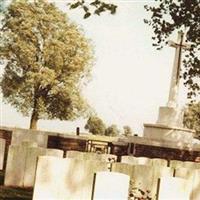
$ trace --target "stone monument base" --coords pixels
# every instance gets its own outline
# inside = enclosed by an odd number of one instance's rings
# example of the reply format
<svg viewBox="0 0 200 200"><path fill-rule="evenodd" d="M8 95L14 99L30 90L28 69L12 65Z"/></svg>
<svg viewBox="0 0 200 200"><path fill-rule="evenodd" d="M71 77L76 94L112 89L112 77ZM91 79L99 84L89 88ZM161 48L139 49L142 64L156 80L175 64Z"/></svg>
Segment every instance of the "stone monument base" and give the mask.
<svg viewBox="0 0 200 200"><path fill-rule="evenodd" d="M144 124L144 137L151 139L158 140L162 142L167 141L177 142L188 143L192 143L193 138L193 134L196 132L194 130L186 129L187 128L170 127L165 125L155 124Z"/></svg>
<svg viewBox="0 0 200 200"><path fill-rule="evenodd" d="M159 108L159 114L158 119L156 123L156 124L165 125L171 127L183 127L183 120L184 110L180 108L168 107L169 106L164 106Z"/></svg>

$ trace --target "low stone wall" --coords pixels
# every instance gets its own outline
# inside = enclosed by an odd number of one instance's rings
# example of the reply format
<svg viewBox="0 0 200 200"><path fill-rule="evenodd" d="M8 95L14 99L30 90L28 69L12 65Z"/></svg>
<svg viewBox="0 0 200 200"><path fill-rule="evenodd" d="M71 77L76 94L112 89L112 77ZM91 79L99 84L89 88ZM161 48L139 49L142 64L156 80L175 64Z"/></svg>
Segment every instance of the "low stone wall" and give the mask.
<svg viewBox="0 0 200 200"><path fill-rule="evenodd" d="M142 157L157 158L161 158L169 160L174 160L191 161L195 161L199 156L200 158L200 151L191 151L187 150L170 148L154 146L149 145L137 144L131 143L131 151L128 153L138 157L144 156Z"/></svg>
<svg viewBox="0 0 200 200"><path fill-rule="evenodd" d="M200 146L198 145L188 148L186 144L180 144L178 147L178 144L174 142L161 142L154 140L152 140L142 137L133 136L129 138L118 138L118 141L114 138L110 137L106 138L107 137L102 138L102 142L105 142L110 150L109 149L109 153L114 154L118 156L118 162L121 156L126 155L133 155L138 157L161 158L169 160L195 161L200 155ZM61 134L52 132L41 131L37 131L33 132L29 130L17 129L17 132L15 128L15 133L9 128L0 127L0 138L6 139L6 147L5 152L4 163L6 163L7 156L8 150L8 146L13 142L21 142L17 137L19 133L21 139L27 139L32 140L29 136L35 133L39 137L34 136L34 141L39 138L39 143L43 144L43 147L51 148L62 149L65 153L70 150L83 151L89 151L88 146L88 141L95 141L95 136L83 135L78 136L74 135ZM15 134L13 138L13 133ZM12 139L15 138L16 140Z"/></svg>
<svg viewBox="0 0 200 200"><path fill-rule="evenodd" d="M87 140L86 138L82 138L77 136L72 137L62 136L53 136L49 135L48 137L48 141L47 148L54 148L63 150L65 152L64 156L65 155L67 151L73 150L80 151L86 151L87 144Z"/></svg>

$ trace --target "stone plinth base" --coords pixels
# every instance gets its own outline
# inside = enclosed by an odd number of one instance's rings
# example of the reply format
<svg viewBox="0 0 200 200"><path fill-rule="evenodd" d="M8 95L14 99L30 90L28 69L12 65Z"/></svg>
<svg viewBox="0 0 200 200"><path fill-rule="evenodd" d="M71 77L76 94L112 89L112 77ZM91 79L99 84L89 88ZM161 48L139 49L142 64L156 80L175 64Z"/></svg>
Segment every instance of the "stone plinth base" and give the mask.
<svg viewBox="0 0 200 200"><path fill-rule="evenodd" d="M192 143L194 130L187 129L183 128L171 127L163 125L155 124L144 124L144 137L151 139L153 139L158 140L162 142L163 141L183 142L184 143Z"/></svg>
<svg viewBox="0 0 200 200"><path fill-rule="evenodd" d="M180 109L172 107L160 107L159 110L159 114L158 119L156 124L165 125L171 127L171 126L174 127L183 127L183 117L184 113L183 109Z"/></svg>

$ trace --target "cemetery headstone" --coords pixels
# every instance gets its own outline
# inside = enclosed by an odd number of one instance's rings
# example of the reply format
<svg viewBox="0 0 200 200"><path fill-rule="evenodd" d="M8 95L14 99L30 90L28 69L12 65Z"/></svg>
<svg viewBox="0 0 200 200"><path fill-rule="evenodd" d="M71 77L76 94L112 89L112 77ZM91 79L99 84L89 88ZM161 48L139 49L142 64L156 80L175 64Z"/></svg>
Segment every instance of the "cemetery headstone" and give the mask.
<svg viewBox="0 0 200 200"><path fill-rule="evenodd" d="M36 130L19 129L14 129L12 135L11 145L19 145L24 141L28 141L37 143L39 147L41 147L46 148L47 146L48 138L48 134L44 132L34 131Z"/></svg>
<svg viewBox="0 0 200 200"><path fill-rule="evenodd" d="M67 151L66 157L69 158L73 158L87 160L96 160L108 162L113 162L117 161L117 157L116 155L108 154L101 154L100 152L100 154L92 152L88 152L72 151Z"/></svg>
<svg viewBox="0 0 200 200"><path fill-rule="evenodd" d="M130 195L128 196L133 196L136 198L143 198L142 193L145 193L150 198L156 199L157 188L157 184L158 178L163 177L168 177L173 176L173 169L171 169L167 167L157 166L137 165L132 165L124 163L113 163L111 168L111 172L112 171L123 173L129 175L131 178L131 186L129 191Z"/></svg>
<svg viewBox="0 0 200 200"><path fill-rule="evenodd" d="M116 200L123 200L128 199L128 193L130 177L127 175L119 173L113 172L97 172L95 176L95 179L93 196L92 200ZM113 183L117 183L115 184L113 186Z"/></svg>
<svg viewBox="0 0 200 200"><path fill-rule="evenodd" d="M164 159L154 158L150 160L152 161L151 162L152 166L160 166L167 167L168 165L168 161Z"/></svg>
<svg viewBox="0 0 200 200"><path fill-rule="evenodd" d="M51 200L55 200L59 199L60 200L59 194L59 190L61 186L60 184L61 180L63 177L63 167L64 159L61 159L56 157L44 156L40 156L38 160L34 187L33 200L44 200L48 199Z"/></svg>
<svg viewBox="0 0 200 200"><path fill-rule="evenodd" d="M38 156L43 155L50 155L48 154L55 156L63 157L63 151L55 149L51 149L39 148L36 143L28 142L22 142L22 144L20 145L12 145L9 147L8 158L6 168L5 179L4 184L7 186L28 187L33 187L34 183L37 160Z"/></svg>
<svg viewBox="0 0 200 200"><path fill-rule="evenodd" d="M106 162L102 162L93 160L84 160L69 158L62 159L49 157L50 156L41 156L39 158L35 182L33 200L40 200L47 199L56 200L60 199L75 200L87 200L91 199L92 195L93 184L94 178L94 174L99 171L108 171L107 164Z"/></svg>
<svg viewBox="0 0 200 200"><path fill-rule="evenodd" d="M160 178L158 184L158 200L189 200L190 188L188 188L187 180L186 179L170 177L166 177L164 178Z"/></svg>
<svg viewBox="0 0 200 200"><path fill-rule="evenodd" d="M176 169L177 168L181 168L196 169L200 169L200 163L188 161L171 160L170 163L170 167L172 167Z"/></svg>
<svg viewBox="0 0 200 200"><path fill-rule="evenodd" d="M8 156L6 166L5 177L4 184L7 186L16 186L23 187L24 168L26 163L26 152L28 147L36 147L37 145L36 143L26 142L22 142L22 144L20 145L13 145L9 146Z"/></svg>
<svg viewBox="0 0 200 200"><path fill-rule="evenodd" d="M150 159L146 157L142 157L126 156L122 156L121 158L121 162L124 163L135 165L152 165L151 159Z"/></svg>
<svg viewBox="0 0 200 200"><path fill-rule="evenodd" d="M186 187L191 187L190 200L199 200L200 198L200 170L198 169L191 169L183 168L179 168L175 170L175 177L179 177L182 178L187 179L188 183L188 186Z"/></svg>

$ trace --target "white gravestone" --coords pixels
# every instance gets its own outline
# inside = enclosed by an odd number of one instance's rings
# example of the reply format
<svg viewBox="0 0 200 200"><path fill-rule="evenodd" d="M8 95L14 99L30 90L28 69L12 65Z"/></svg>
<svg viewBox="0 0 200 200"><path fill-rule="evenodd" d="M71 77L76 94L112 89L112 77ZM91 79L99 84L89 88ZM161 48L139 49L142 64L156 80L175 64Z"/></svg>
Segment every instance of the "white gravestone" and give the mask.
<svg viewBox="0 0 200 200"><path fill-rule="evenodd" d="M28 147L36 147L37 145L36 143L26 142L22 142L22 144L18 146L19 145L13 145L9 146L9 148L6 166L5 177L4 184L7 186L16 186L23 187L23 182L24 172L26 160L26 152Z"/></svg>
<svg viewBox="0 0 200 200"><path fill-rule="evenodd" d="M137 165L132 165L124 163L113 163L111 168L111 172L112 171L123 173L129 175L131 178L131 183L130 194L134 195L135 198L138 194L138 191L141 190L147 194L148 193L150 197L154 199L156 196L157 184L158 178L163 177L168 177L173 176L173 169L167 167L157 166Z"/></svg>
<svg viewBox="0 0 200 200"><path fill-rule="evenodd" d="M124 174L113 172L97 172L95 176L95 180L93 196L92 200L127 200L128 198L128 192L129 188L130 178L129 176Z"/></svg>
<svg viewBox="0 0 200 200"><path fill-rule="evenodd" d="M0 137L0 170L3 170L4 160L5 148L6 140L5 139L1 139Z"/></svg>
<svg viewBox="0 0 200 200"><path fill-rule="evenodd" d="M23 182L24 180L24 187L33 187L34 183L36 170L38 157L41 156L45 156L45 155L49 156L53 156L63 158L63 156L64 152L62 150L54 149L49 149L34 147L32 147L27 149L27 154L25 168Z"/></svg>
<svg viewBox="0 0 200 200"><path fill-rule="evenodd" d="M88 152L72 151L67 151L66 157L69 158L73 158L85 160L95 160L109 162L113 162L117 161L117 157L116 155L108 154L100 154L92 152Z"/></svg>
<svg viewBox="0 0 200 200"><path fill-rule="evenodd" d="M190 192L190 188L188 188L187 180L186 179L170 177L166 177L168 178L160 178L159 182L158 183L158 200L190 200L189 196Z"/></svg>
<svg viewBox="0 0 200 200"><path fill-rule="evenodd" d="M39 147L47 148L48 137L47 133L34 130L24 129L14 129L12 135L11 145L20 145L22 142L27 141L33 142L37 143Z"/></svg>
<svg viewBox="0 0 200 200"><path fill-rule="evenodd" d="M59 191L61 186L60 182L63 177L63 167L64 159L61 159L56 157L44 156L40 156L38 160L37 168L36 172L35 183L34 187L33 200L62 200L59 196Z"/></svg>
<svg viewBox="0 0 200 200"><path fill-rule="evenodd" d="M63 151L55 149L51 149L39 148L36 143L26 142L22 142L22 144L20 145L12 145L9 147L8 158L6 168L5 179L4 184L7 186L28 187L33 187L34 183L37 160L38 156L43 155L52 155L56 156L63 157Z"/></svg>
<svg viewBox="0 0 200 200"><path fill-rule="evenodd" d="M193 162L189 161L183 161L175 160L171 160L169 164L170 164L170 167L172 167L176 169L177 168L181 168L196 169L200 169L200 163Z"/></svg>
<svg viewBox="0 0 200 200"><path fill-rule="evenodd" d="M168 161L164 159L154 158L150 160L152 161L151 162L152 166L157 166L157 167L161 166L166 167L168 166Z"/></svg>
<svg viewBox="0 0 200 200"><path fill-rule="evenodd" d="M94 179L94 174L99 171L106 171L108 170L106 162L101 162L93 160L81 160L70 158L61 159L44 156L39 157L39 158L35 182L33 200L45 200L43 199L60 200L90 200L92 196L93 183Z"/></svg>
<svg viewBox="0 0 200 200"><path fill-rule="evenodd" d="M178 177L187 179L188 183L188 186L186 187L191 187L190 200L199 200L200 198L200 170L198 169L190 169L184 168L180 168L175 170L175 177Z"/></svg>
<svg viewBox="0 0 200 200"><path fill-rule="evenodd" d="M79 159L83 159L84 152L76 151L70 150L72 151L67 151L66 156L68 158L74 158Z"/></svg>
<svg viewBox="0 0 200 200"><path fill-rule="evenodd" d="M152 165L152 163L151 159L150 159L146 157L142 157L126 156L122 156L121 158L121 162L124 163L135 165Z"/></svg>

